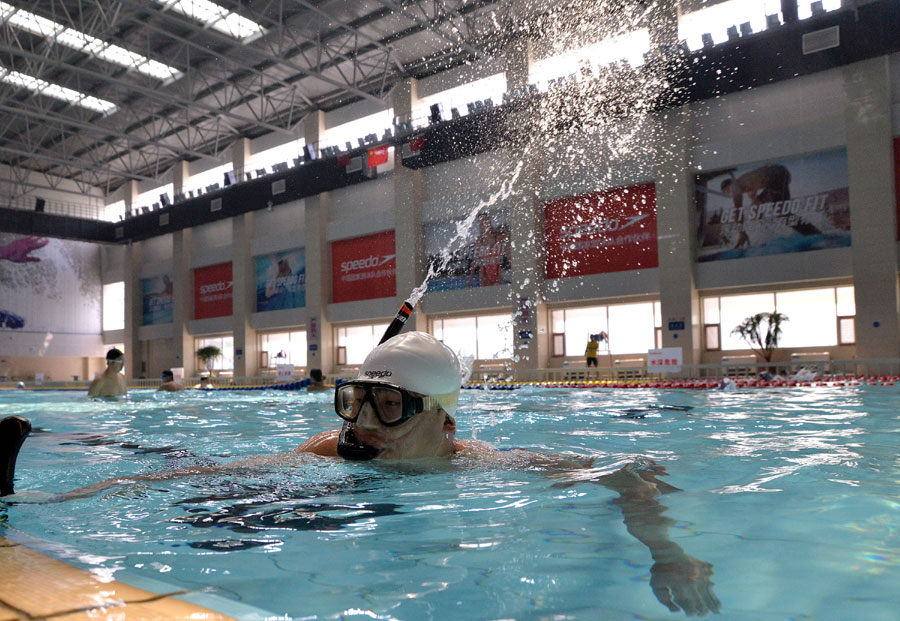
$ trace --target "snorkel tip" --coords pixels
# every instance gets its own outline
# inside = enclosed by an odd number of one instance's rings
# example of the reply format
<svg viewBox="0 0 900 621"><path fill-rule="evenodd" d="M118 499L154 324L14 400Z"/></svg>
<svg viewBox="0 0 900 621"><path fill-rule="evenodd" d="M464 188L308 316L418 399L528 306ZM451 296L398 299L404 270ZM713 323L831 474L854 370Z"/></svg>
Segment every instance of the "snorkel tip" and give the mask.
<svg viewBox="0 0 900 621"><path fill-rule="evenodd" d="M380 453L380 449L366 444L359 443L349 422L344 422L338 440L337 451L339 456L347 460L361 461L372 460Z"/></svg>

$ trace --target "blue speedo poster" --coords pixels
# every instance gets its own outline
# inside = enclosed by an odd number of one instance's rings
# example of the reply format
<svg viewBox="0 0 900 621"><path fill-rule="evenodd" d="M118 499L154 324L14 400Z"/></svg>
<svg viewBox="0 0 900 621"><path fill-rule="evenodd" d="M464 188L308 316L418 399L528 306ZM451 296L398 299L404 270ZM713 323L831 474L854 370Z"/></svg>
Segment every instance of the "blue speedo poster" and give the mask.
<svg viewBox="0 0 900 621"><path fill-rule="evenodd" d="M301 248L256 257L256 286L257 298L256 311L261 312L305 307L306 299L305 268L305 249Z"/></svg>
<svg viewBox="0 0 900 621"><path fill-rule="evenodd" d="M164 275L157 277L145 278L141 279L142 307L142 325L151 325L173 323L173 284L170 276Z"/></svg>

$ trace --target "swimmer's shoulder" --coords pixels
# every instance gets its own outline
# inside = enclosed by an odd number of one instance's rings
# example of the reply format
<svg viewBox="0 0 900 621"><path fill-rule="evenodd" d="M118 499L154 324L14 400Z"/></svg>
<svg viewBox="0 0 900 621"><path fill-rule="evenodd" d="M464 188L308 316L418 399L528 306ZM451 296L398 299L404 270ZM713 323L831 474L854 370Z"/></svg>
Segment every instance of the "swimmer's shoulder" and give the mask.
<svg viewBox="0 0 900 621"><path fill-rule="evenodd" d="M496 455L499 452L497 448L490 444L479 440L464 440L455 438L455 454L460 455L473 457L490 456Z"/></svg>
<svg viewBox="0 0 900 621"><path fill-rule="evenodd" d="M321 456L330 457L337 457L338 453L337 449L338 445L338 440L340 433L340 429L322 432L306 440L294 449L294 453L309 453Z"/></svg>

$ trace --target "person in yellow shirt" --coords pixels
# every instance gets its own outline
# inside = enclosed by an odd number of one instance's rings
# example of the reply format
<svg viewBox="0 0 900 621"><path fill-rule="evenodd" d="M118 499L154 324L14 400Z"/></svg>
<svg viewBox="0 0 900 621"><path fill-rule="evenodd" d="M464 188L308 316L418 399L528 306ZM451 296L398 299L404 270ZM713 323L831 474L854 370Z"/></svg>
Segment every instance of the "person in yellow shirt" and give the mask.
<svg viewBox="0 0 900 621"><path fill-rule="evenodd" d="M585 353L587 365L589 367L593 366L597 368L598 364L599 335L592 334L588 343L587 344Z"/></svg>

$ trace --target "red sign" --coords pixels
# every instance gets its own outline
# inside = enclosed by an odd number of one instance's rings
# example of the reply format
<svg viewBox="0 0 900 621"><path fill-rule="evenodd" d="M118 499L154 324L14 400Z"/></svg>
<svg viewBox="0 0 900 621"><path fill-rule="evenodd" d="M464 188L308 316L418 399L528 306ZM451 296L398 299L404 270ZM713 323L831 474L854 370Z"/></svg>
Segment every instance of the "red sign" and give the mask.
<svg viewBox="0 0 900 621"><path fill-rule="evenodd" d="M332 258L332 300L336 303L396 296L396 268L395 237L394 230L366 236L336 241L331 244Z"/></svg>
<svg viewBox="0 0 900 621"><path fill-rule="evenodd" d="M388 146L385 145L377 147L368 150L368 158L367 167L373 168L388 161Z"/></svg>
<svg viewBox="0 0 900 621"><path fill-rule="evenodd" d="M201 268L194 269L194 319L202 319L232 315L233 284L231 263L224 263Z"/></svg>
<svg viewBox="0 0 900 621"><path fill-rule="evenodd" d="M658 267L655 186L652 182L644 185L619 188L578 196L557 199L544 204L546 247L546 278L559 278Z"/></svg>

